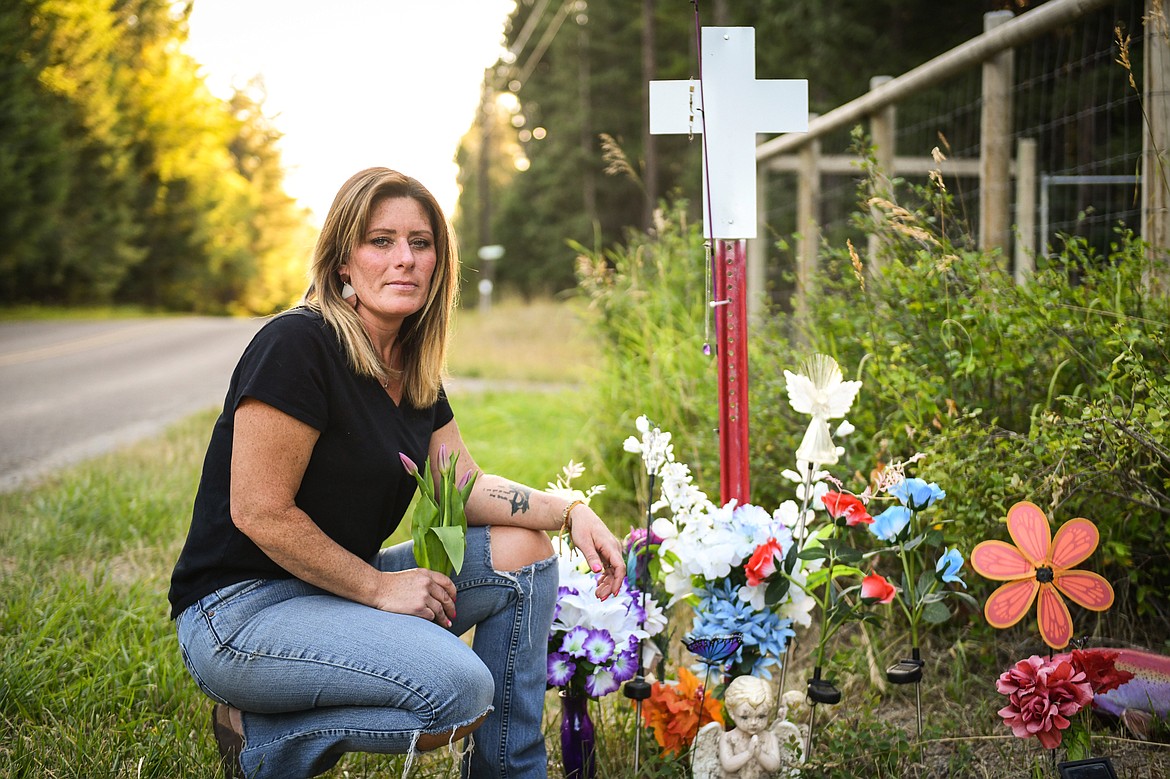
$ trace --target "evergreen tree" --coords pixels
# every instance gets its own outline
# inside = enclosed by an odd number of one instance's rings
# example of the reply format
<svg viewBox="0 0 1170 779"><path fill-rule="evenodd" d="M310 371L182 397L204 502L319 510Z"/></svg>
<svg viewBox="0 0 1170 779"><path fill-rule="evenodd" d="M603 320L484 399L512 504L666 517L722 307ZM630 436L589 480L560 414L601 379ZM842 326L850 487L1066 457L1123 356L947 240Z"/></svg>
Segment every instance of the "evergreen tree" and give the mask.
<svg viewBox="0 0 1170 779"><path fill-rule="evenodd" d="M684 192L698 215L702 139L668 136L655 138L657 191L648 193L642 187L646 109L644 61L652 60L656 79L698 78L693 4L656 2L648 9L617 0L564 3L519 2L511 18L506 42L517 51L516 62L501 62L488 71L494 90L512 89L519 99L525 125L491 136L499 146L543 127L545 139L521 140L529 167L491 186L491 242L506 246L497 280L525 293L558 291L573 286L573 253L566 241L607 247L621 240L626 229L646 229L644 201ZM824 112L867 91L870 76L900 74L982 31L982 13L997 6L993 0L973 4L954 0L758 0L752 3L723 3L717 10L728 25L755 27L757 78L808 78L810 85L810 110ZM467 215L479 211L471 197L480 197L472 138L482 135L472 130L459 154L464 167L457 229L468 230ZM642 52L644 11L652 11L654 52ZM608 135L625 156L625 164L614 165L600 138ZM704 26L717 24L714 15L701 19Z"/></svg>

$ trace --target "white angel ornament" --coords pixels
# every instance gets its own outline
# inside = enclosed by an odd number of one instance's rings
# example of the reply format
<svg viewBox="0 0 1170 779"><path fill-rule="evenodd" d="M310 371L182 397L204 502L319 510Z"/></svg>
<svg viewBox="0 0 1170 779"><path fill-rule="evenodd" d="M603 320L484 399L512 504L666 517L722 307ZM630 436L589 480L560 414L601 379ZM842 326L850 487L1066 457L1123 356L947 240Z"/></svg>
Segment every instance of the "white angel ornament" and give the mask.
<svg viewBox="0 0 1170 779"><path fill-rule="evenodd" d="M803 761L803 739L798 728L786 720L786 707L782 706L775 721L769 727L768 722L774 703L772 687L761 678L741 676L732 680L725 692L724 700L735 727L724 732L718 723L709 723L701 729L695 741L692 767L693 779L773 779L794 774L799 762Z"/></svg>
<svg viewBox="0 0 1170 779"><path fill-rule="evenodd" d="M828 420L844 417L851 407L862 385L861 381L844 381L842 373L836 361L830 356L818 353L813 355L801 365L801 373L794 374L785 370L786 385L790 404L795 411L811 415L812 419L800 445L796 452L796 458L812 464L831 465L838 461L838 452L831 436Z"/></svg>

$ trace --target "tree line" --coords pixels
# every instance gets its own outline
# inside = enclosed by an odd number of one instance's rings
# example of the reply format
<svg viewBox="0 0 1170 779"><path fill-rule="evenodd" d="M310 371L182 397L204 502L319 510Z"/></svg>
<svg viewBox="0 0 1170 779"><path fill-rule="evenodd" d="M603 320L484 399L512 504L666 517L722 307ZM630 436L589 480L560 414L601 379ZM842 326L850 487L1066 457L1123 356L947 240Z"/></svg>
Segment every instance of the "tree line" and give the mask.
<svg viewBox="0 0 1170 779"><path fill-rule="evenodd" d="M264 114L262 82L254 81L224 101L211 94L194 60L183 51L191 5L164 0L10 0L0 7L0 302L81 305L133 304L166 310L267 313L284 307L303 289L311 237L307 212L285 193L277 130Z"/></svg>
<svg viewBox="0 0 1170 779"><path fill-rule="evenodd" d="M655 0L521 0L510 17L505 38L510 52L486 72L482 111L458 150L462 191L455 216L471 287L478 281L476 247L498 243L507 251L496 270L496 282L525 294L556 292L574 286L574 241L591 249L615 245L630 228L649 229L659 200L684 193L692 199L691 212L697 216L700 184L700 137L650 136L647 131L647 82L652 79L698 79L694 2ZM755 0L750 2L699 3L701 26L749 26L755 29L757 78L807 78L812 112L823 113L865 92L871 76L904 72L982 32L984 12L1006 8L1021 12L1043 0Z"/></svg>

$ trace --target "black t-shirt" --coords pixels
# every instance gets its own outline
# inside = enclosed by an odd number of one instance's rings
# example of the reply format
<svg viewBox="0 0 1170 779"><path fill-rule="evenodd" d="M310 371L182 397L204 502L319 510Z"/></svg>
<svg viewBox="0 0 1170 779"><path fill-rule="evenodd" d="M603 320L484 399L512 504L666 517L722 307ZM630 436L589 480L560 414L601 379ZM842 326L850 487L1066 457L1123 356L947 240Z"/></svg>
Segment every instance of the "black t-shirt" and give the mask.
<svg viewBox="0 0 1170 779"><path fill-rule="evenodd" d="M288 578L292 575L276 564L231 522L229 506L234 412L245 396L259 400L315 428L320 434L312 453L295 502L332 540L361 558L370 561L403 518L417 487L399 459L400 451L422 466L427 457L431 435L454 417L444 393L431 408L417 409L405 401L397 406L377 381L354 374L335 334L318 313L299 307L276 317L260 330L243 354L232 377L222 413L215 424L204 463L188 537L172 575L169 597L173 617L213 590L252 578Z"/></svg>

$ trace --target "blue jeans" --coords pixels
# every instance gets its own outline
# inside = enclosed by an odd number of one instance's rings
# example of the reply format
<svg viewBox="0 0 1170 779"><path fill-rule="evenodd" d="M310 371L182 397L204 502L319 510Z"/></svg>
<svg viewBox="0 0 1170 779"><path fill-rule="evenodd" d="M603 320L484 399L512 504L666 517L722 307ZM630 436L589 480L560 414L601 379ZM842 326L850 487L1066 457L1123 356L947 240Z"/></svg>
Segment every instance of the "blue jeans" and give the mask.
<svg viewBox="0 0 1170 779"><path fill-rule="evenodd" d="M177 628L184 664L206 695L243 711L244 748L240 763L250 779L310 777L328 770L346 752L408 753L420 734L448 732L491 712L472 737L473 747L465 755L462 775L476 779L546 777L547 763L542 729L547 642L558 585L556 557L506 574L493 570L489 530L469 527L464 568L455 578L457 619L449 630L415 616L382 612L330 594L296 579L244 581L212 592L177 617ZM416 567L410 543L382 550L372 563L383 571ZM475 634L471 648L459 636L474 626Z"/></svg>

